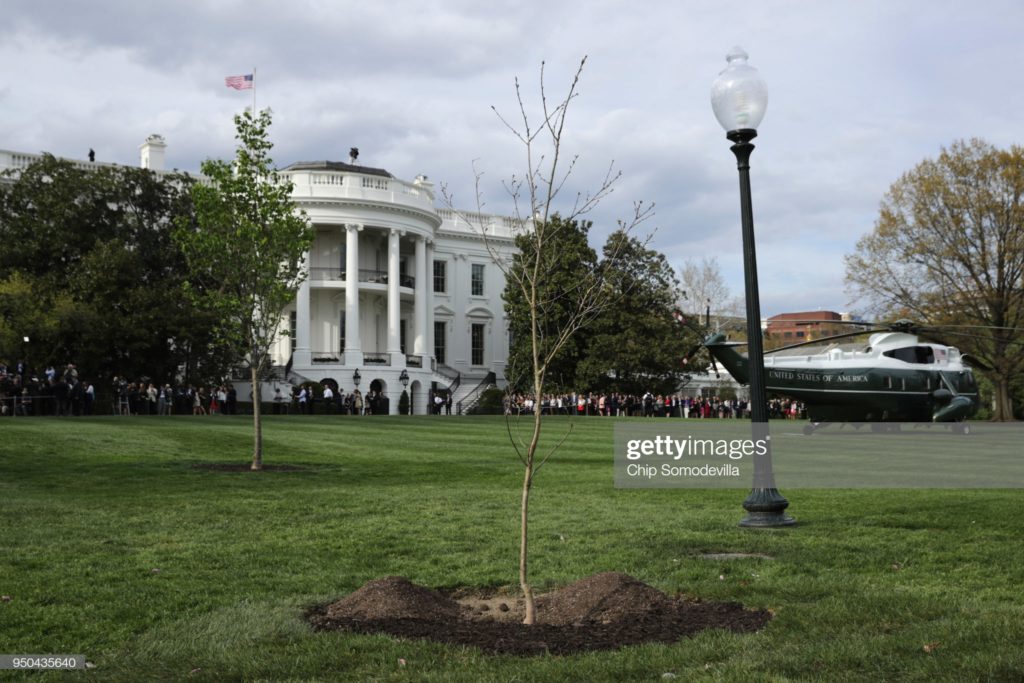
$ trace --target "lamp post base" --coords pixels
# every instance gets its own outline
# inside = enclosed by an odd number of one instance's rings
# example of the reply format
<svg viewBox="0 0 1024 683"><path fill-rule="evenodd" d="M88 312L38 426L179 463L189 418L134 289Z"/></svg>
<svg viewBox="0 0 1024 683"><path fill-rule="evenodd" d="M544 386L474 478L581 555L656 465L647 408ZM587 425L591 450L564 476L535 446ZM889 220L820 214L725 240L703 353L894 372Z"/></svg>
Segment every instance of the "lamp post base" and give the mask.
<svg viewBox="0 0 1024 683"><path fill-rule="evenodd" d="M747 512L747 516L739 522L739 527L752 528L767 528L788 527L796 524L796 520L784 513L789 504L788 500L784 497L774 488L754 488L743 503L743 507Z"/></svg>

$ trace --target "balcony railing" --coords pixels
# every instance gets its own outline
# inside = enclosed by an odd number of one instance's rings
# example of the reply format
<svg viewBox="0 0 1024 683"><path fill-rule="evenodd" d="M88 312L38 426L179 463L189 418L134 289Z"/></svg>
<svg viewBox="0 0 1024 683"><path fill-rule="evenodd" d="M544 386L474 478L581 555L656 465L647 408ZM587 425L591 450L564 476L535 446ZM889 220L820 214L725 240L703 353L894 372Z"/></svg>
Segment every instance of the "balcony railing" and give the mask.
<svg viewBox="0 0 1024 683"><path fill-rule="evenodd" d="M344 353L336 351L323 351L313 350L311 353L311 359L313 363L326 364L344 364Z"/></svg>
<svg viewBox="0 0 1024 683"><path fill-rule="evenodd" d="M311 279L316 280L341 281L345 281L347 273L345 269L340 268L320 267L315 267L310 269L311 273ZM359 282L387 284L388 280L388 271L360 269L358 277ZM407 275L400 275L399 287L409 288L411 289L415 287L415 278Z"/></svg>
<svg viewBox="0 0 1024 683"><path fill-rule="evenodd" d="M410 355L406 354L406 365L409 367L422 368L422 357L415 355Z"/></svg>
<svg viewBox="0 0 1024 683"><path fill-rule="evenodd" d="M371 352L367 352L363 354L365 364L370 365L383 365L390 366L390 354L386 353Z"/></svg>

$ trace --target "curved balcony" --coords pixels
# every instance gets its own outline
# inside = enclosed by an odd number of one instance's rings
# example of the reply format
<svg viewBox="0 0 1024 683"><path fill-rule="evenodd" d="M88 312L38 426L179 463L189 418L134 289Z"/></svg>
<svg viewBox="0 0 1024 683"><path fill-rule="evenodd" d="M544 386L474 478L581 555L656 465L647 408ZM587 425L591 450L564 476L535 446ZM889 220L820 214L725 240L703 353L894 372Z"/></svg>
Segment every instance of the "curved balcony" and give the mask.
<svg viewBox="0 0 1024 683"><path fill-rule="evenodd" d="M346 270L342 268L334 268L312 267L310 271L310 279L314 281L321 281L344 282L346 278ZM373 284L388 284L388 271L361 269L358 272L358 282ZM403 288L414 289L415 285L415 277L407 275L400 275L399 286Z"/></svg>
<svg viewBox="0 0 1024 683"><path fill-rule="evenodd" d="M348 200L360 202L370 202L384 206L393 206L416 211L436 227L441 221L434 208L432 186L424 183L408 182L388 176L348 171L306 168L286 169L279 172L293 182L292 199L309 199Z"/></svg>

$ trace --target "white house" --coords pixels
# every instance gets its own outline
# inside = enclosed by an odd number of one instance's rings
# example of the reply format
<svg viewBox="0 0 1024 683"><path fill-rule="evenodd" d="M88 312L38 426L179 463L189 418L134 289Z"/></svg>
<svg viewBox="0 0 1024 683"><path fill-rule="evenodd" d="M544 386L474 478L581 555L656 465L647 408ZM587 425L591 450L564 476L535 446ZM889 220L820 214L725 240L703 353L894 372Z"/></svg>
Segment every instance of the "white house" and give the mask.
<svg viewBox="0 0 1024 683"><path fill-rule="evenodd" d="M406 384L415 414L426 412L430 391L453 388L456 403L488 379L503 385L508 348L508 326L503 305L504 276L495 258L508 263L514 252L515 221L503 217L438 208L432 184L422 175L410 182L396 178L385 170L338 162L297 162L280 171L294 183L293 199L315 225L316 237L307 259L308 275L283 323L286 328L272 354L279 375L292 382L333 380L344 391L383 392L390 402L390 412L397 413L398 399ZM163 172L166 142L156 134L140 145L141 166ZM38 159L39 155L0 150L0 170L24 167ZM78 167L96 167L92 162L72 160Z"/></svg>

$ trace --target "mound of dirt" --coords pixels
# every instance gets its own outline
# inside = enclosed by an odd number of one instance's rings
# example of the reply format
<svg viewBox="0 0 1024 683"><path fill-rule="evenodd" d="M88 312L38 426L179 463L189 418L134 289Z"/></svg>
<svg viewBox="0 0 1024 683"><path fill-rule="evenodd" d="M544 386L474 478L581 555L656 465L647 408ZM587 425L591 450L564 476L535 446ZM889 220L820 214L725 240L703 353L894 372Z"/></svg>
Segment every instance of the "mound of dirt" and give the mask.
<svg viewBox="0 0 1024 683"><path fill-rule="evenodd" d="M618 572L604 572L586 578L537 598L537 617L539 622L557 625L607 624L619 621L642 619L670 613L676 603L660 591L626 574Z"/></svg>
<svg viewBox="0 0 1024 683"><path fill-rule="evenodd" d="M521 601L493 595L493 591L456 591L458 600L395 576L372 581L338 602L311 608L306 617L316 630L341 630L365 633L384 633L399 637L428 639L442 643L476 647L486 652L517 655L566 654L594 650L606 650L650 642L672 643L706 629L718 628L738 632L756 632L770 620L772 614L763 610L748 610L736 603L714 603L672 598L626 574L611 572L597 574L537 598L537 625L521 625Z"/></svg>
<svg viewBox="0 0 1024 683"><path fill-rule="evenodd" d="M459 603L436 591L415 584L402 577L390 576L368 582L355 592L332 604L325 611L326 617L334 619L369 620L394 619L433 620L440 619L457 619L460 611Z"/></svg>

